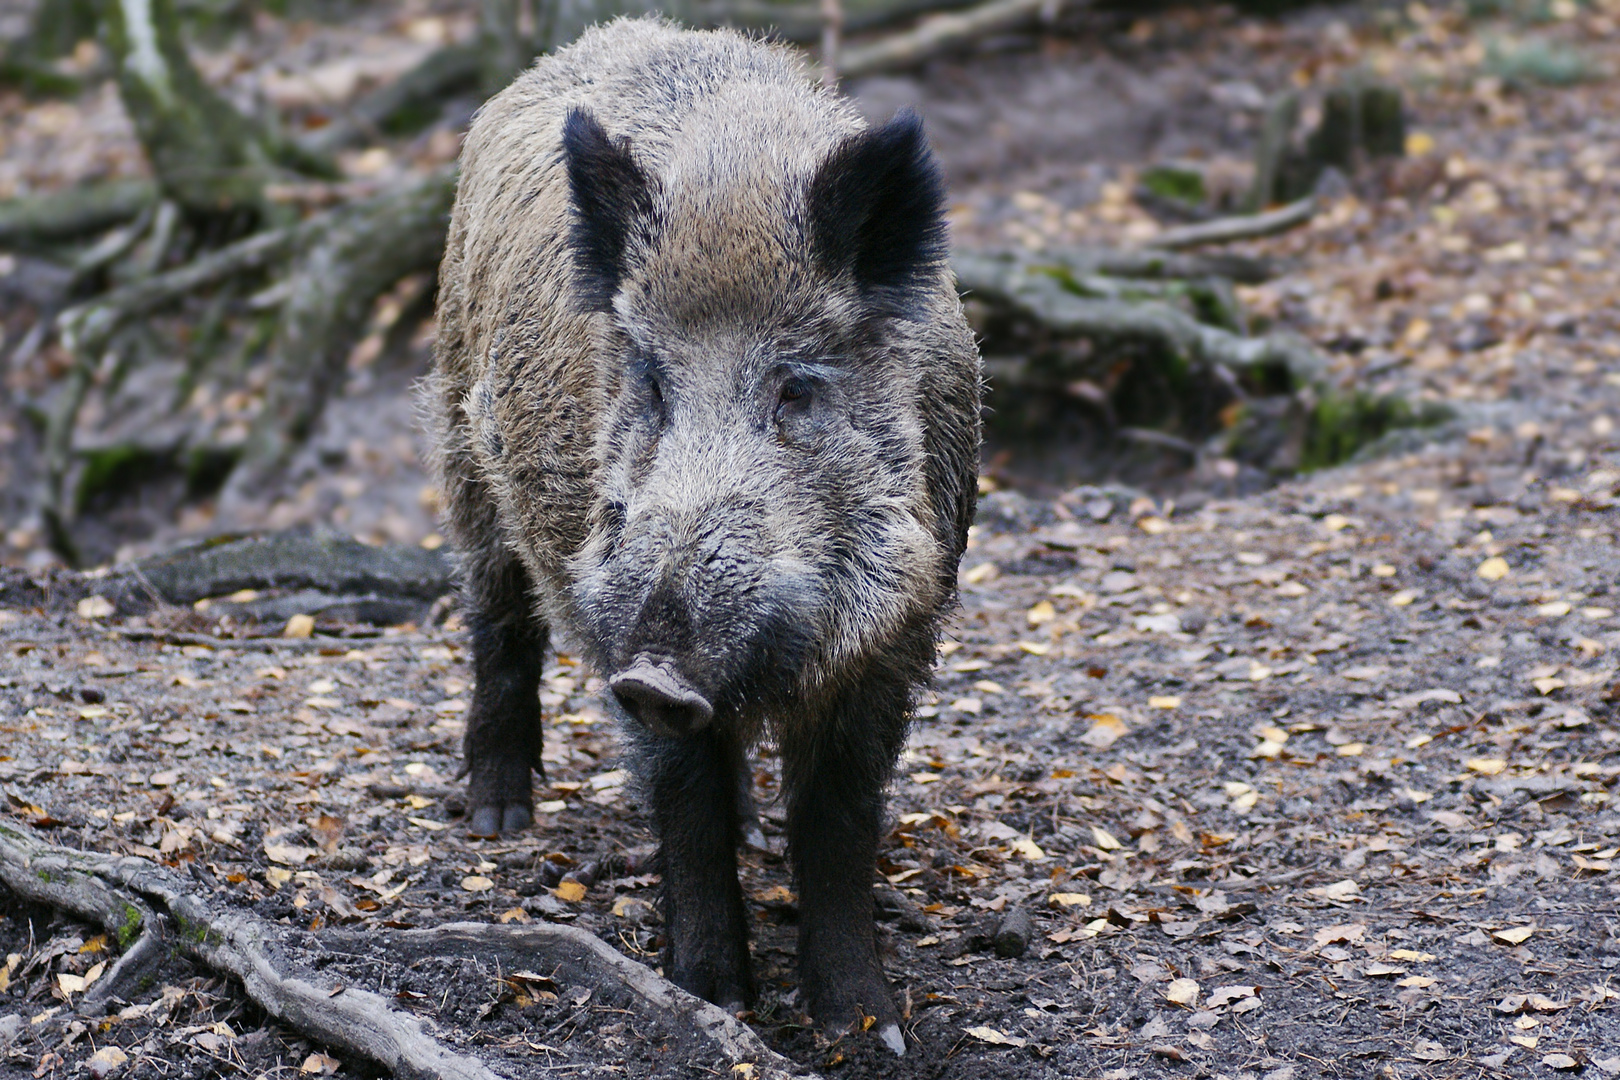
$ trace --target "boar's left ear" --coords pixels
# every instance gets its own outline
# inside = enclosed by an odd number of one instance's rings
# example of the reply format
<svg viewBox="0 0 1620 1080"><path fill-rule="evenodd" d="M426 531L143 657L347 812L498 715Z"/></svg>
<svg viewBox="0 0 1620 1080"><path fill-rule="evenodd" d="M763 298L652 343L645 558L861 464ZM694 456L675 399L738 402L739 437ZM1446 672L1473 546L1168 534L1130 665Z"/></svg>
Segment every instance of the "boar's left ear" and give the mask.
<svg viewBox="0 0 1620 1080"><path fill-rule="evenodd" d="M625 271L625 258L632 230L645 225L654 205L652 183L634 159L628 138L612 139L589 111L579 106L569 112L563 124L562 140L575 216L570 234L570 243L589 305L606 311Z"/></svg>
<svg viewBox="0 0 1620 1080"><path fill-rule="evenodd" d="M945 186L942 173L928 145L920 116L906 108L886 124L851 137L833 152L810 185L808 198L809 224L814 252L823 265L834 274L849 270L867 298L889 314L903 314L910 306L911 295L947 257L947 234L944 219Z"/></svg>

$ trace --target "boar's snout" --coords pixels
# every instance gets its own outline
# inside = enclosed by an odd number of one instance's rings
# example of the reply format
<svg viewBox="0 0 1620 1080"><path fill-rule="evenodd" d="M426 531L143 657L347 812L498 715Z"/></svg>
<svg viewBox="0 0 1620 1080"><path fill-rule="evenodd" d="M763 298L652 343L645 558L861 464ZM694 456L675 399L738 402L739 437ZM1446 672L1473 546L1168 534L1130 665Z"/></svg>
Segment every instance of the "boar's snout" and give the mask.
<svg viewBox="0 0 1620 1080"><path fill-rule="evenodd" d="M700 731L713 719L714 710L710 702L667 661L643 655L637 657L628 668L612 677L609 688L620 704L632 717L660 734L680 736Z"/></svg>

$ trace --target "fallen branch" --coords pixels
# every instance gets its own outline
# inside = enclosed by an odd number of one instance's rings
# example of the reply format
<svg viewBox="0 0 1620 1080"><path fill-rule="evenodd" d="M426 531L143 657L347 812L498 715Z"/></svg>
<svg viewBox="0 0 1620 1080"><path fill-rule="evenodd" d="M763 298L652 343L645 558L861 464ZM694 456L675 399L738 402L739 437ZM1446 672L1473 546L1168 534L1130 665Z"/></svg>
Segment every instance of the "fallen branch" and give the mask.
<svg viewBox="0 0 1620 1080"><path fill-rule="evenodd" d="M991 1L958 13L937 14L924 19L917 27L866 45L844 48L839 66L839 76L849 78L915 67L939 55L970 44L985 36L1018 28L1043 18L1050 19L1063 7L1083 6L1086 0L998 0Z"/></svg>
<svg viewBox="0 0 1620 1080"><path fill-rule="evenodd" d="M1211 244L1218 244L1265 237L1285 232L1309 222L1318 210L1316 198L1308 197L1274 210L1256 214L1232 216L1166 230L1148 242L1147 247L1172 251Z"/></svg>
<svg viewBox="0 0 1620 1080"><path fill-rule="evenodd" d="M767 1048L751 1029L717 1007L698 1000L580 929L551 923L522 927L462 923L404 933L332 931L322 937L217 907L191 891L192 881L143 858L71 850L46 843L9 824L0 823L0 882L24 900L51 906L99 925L127 951L105 977L116 987L128 987L131 977L154 958L172 949L240 982L248 997L279 1021L333 1049L380 1063L398 1076L440 1080L497 1080L484 1061L449 1049L425 1032L422 1020L390 1006L386 997L340 982L330 970L315 970L314 963L331 959L331 942L353 951L381 947L391 957L453 954L473 959L502 958L508 969L541 968L670 1025L701 1061L718 1060L725 1072L774 1080L814 1077ZM113 988L80 1003L101 1007L118 993Z"/></svg>

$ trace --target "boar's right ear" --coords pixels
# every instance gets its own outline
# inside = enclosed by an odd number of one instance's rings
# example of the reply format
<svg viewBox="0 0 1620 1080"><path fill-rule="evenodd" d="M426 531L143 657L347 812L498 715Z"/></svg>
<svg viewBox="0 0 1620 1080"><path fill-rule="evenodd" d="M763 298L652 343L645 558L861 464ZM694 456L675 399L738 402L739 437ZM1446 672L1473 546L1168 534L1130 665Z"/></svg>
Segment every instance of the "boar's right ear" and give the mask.
<svg viewBox="0 0 1620 1080"><path fill-rule="evenodd" d="M653 201L652 183L633 158L628 138L612 139L589 111L577 106L569 112L562 127L562 141L575 217L570 232L570 243L589 305L600 310L608 309L622 277L631 231L651 214Z"/></svg>
<svg viewBox="0 0 1620 1080"><path fill-rule="evenodd" d="M809 222L814 252L825 268L835 274L850 271L868 300L887 313L903 314L910 308L915 290L926 286L947 255L947 233L944 219L945 183L917 113L905 108L886 124L851 137L832 153L809 187Z"/></svg>

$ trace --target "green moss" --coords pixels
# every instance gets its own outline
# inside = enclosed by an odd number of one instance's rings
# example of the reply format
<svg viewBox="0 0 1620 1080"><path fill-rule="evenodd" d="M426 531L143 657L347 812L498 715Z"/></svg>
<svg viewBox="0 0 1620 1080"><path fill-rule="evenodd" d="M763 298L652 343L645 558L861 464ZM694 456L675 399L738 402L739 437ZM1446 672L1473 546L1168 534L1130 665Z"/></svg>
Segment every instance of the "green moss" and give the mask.
<svg viewBox="0 0 1620 1080"><path fill-rule="evenodd" d="M1450 418L1450 411L1439 405L1415 405L1403 398L1355 391L1346 393L1331 390L1318 399L1307 421L1299 468L1306 472L1339 464L1348 460L1365 447L1398 429L1432 427Z"/></svg>
<svg viewBox="0 0 1620 1080"><path fill-rule="evenodd" d="M115 932L116 938L121 949L127 949L138 937L144 925L144 920L141 911L129 903L125 903L122 913L123 917Z"/></svg>
<svg viewBox="0 0 1620 1080"><path fill-rule="evenodd" d="M1180 166L1154 166L1140 174L1139 181L1143 188L1157 197L1193 208L1202 206L1206 201L1207 193L1203 175L1198 170Z"/></svg>

